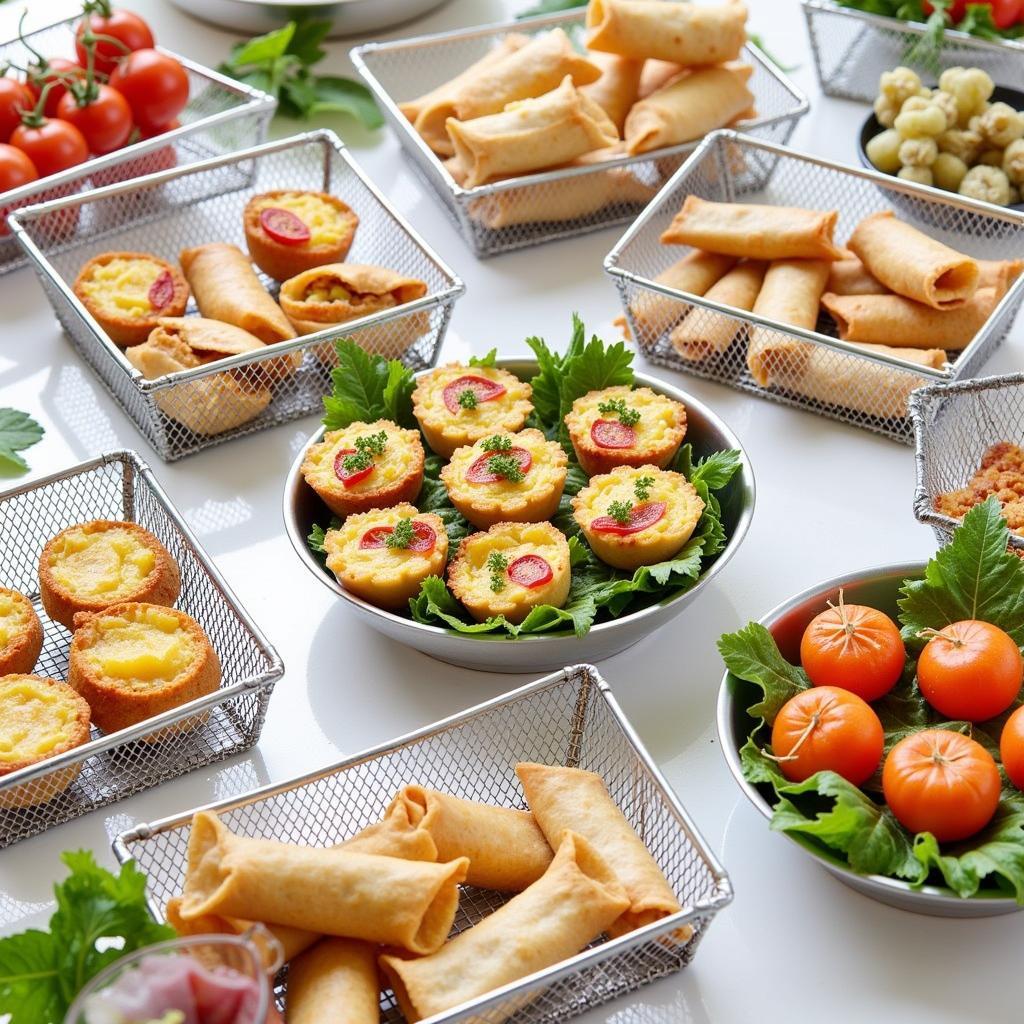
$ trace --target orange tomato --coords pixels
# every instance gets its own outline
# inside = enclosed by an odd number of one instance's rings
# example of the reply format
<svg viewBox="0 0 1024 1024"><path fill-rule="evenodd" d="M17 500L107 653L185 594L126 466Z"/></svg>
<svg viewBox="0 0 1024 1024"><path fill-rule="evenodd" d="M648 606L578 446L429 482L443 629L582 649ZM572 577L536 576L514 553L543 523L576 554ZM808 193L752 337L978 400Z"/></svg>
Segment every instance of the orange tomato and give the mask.
<svg viewBox="0 0 1024 1024"><path fill-rule="evenodd" d="M997 809L1001 786L999 771L992 756L975 740L950 730L930 729L911 734L896 744L886 758L882 778L885 799L896 818L912 833L931 832L939 842L955 841L971 836L988 824Z"/></svg>
<svg viewBox="0 0 1024 1024"><path fill-rule="evenodd" d="M1024 789L1024 705L1010 715L1005 724L1000 737L1000 757L1007 775L1012 783L1019 789Z"/></svg>

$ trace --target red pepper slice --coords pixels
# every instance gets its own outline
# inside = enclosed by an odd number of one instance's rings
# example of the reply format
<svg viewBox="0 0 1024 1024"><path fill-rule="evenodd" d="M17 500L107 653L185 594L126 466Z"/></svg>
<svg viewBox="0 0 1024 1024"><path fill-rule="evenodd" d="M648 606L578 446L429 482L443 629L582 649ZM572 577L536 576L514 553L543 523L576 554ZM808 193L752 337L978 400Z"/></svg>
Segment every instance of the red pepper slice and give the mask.
<svg viewBox="0 0 1024 1024"><path fill-rule="evenodd" d="M171 273L167 270L162 270L148 290L148 300L153 309L158 311L169 305L174 296L174 283Z"/></svg>
<svg viewBox="0 0 1024 1024"><path fill-rule="evenodd" d="M287 245L298 245L309 241L311 237L310 229L303 220L289 210L276 207L266 207L260 211L260 223L266 233L277 242Z"/></svg>
<svg viewBox="0 0 1024 1024"><path fill-rule="evenodd" d="M592 440L598 447L610 449L627 449L636 445L637 435L634 428L617 420L598 419L593 424L590 432Z"/></svg>
<svg viewBox="0 0 1024 1024"><path fill-rule="evenodd" d="M492 400L506 393L506 388L497 382L481 376L471 375L464 375L451 382L444 388L443 399L448 410L454 414L460 412L459 397L462 392L469 390L473 392L478 403Z"/></svg>
<svg viewBox="0 0 1024 1024"><path fill-rule="evenodd" d="M666 503L661 501L639 504L631 509L629 522L625 524L621 523L610 515L599 516L591 521L590 528L598 532L622 535L628 535L643 531L662 519L666 511Z"/></svg>
<svg viewBox="0 0 1024 1024"><path fill-rule="evenodd" d="M346 488L352 486L364 479L372 473L374 468L373 462L365 468L349 471L344 468L344 461L347 456L356 454L356 449L345 449L338 450L334 462L334 473Z"/></svg>
<svg viewBox="0 0 1024 1024"><path fill-rule="evenodd" d="M498 455L506 455L515 459L524 476L532 467L532 456L529 450L516 446L507 450L486 453L473 462L466 473L466 481L473 483L487 483L499 481L505 478L492 472L489 467L490 459Z"/></svg>
<svg viewBox="0 0 1024 1024"><path fill-rule="evenodd" d="M516 559L508 566L507 573L510 580L526 588L534 589L549 583L553 577L553 572L548 562L540 556L535 554L529 554Z"/></svg>
<svg viewBox="0 0 1024 1024"><path fill-rule="evenodd" d="M428 523L418 520L413 520L413 538L406 550L422 553L432 551L436 543L436 532ZM380 526L369 529L362 537L359 545L361 549L376 549L385 547L388 536L393 533L393 526Z"/></svg>

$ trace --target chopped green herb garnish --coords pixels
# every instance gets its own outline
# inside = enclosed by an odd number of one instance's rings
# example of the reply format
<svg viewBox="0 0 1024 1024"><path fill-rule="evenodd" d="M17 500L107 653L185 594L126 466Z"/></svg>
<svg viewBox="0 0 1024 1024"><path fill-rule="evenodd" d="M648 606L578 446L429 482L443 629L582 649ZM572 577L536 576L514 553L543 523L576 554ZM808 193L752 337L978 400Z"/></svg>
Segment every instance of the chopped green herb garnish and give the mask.
<svg viewBox="0 0 1024 1024"><path fill-rule="evenodd" d="M395 549L405 549L410 546L414 538L414 531L412 521L409 517L403 517L396 524L391 533L387 535L385 543L388 548Z"/></svg>
<svg viewBox="0 0 1024 1024"><path fill-rule="evenodd" d="M653 486L655 482L653 477L645 475L637 479L634 484L634 489L637 500L641 502L647 501L650 495L650 490Z"/></svg>
<svg viewBox="0 0 1024 1024"><path fill-rule="evenodd" d="M477 407L478 403L476 392L470 388L466 388L459 393L458 398L458 403L461 408L468 409L473 409Z"/></svg>
<svg viewBox="0 0 1024 1024"><path fill-rule="evenodd" d="M500 435L495 435L481 441L481 446L483 450L492 452L509 451L513 446L510 438Z"/></svg>
<svg viewBox="0 0 1024 1024"><path fill-rule="evenodd" d="M488 461L488 468L492 473L513 483L519 483L525 479L525 475L517 459L511 455L499 454L491 457Z"/></svg>
<svg viewBox="0 0 1024 1024"><path fill-rule="evenodd" d="M627 526L630 522L633 506L630 502L617 500L612 502L608 509L608 514L619 523Z"/></svg>
<svg viewBox="0 0 1024 1024"><path fill-rule="evenodd" d="M640 420L641 416L639 411L628 406L622 397L599 402L598 410L604 415L617 414L621 423L628 426L635 426Z"/></svg>
<svg viewBox="0 0 1024 1024"><path fill-rule="evenodd" d="M388 436L384 430L374 434L357 437L354 443L356 450L354 454L345 457L342 464L344 470L349 473L358 472L373 465L374 457L384 453Z"/></svg>
<svg viewBox="0 0 1024 1024"><path fill-rule="evenodd" d="M508 566L508 560L505 555L497 551L492 551L487 559L486 566L491 572L490 589L495 593L501 592L505 586L505 572Z"/></svg>

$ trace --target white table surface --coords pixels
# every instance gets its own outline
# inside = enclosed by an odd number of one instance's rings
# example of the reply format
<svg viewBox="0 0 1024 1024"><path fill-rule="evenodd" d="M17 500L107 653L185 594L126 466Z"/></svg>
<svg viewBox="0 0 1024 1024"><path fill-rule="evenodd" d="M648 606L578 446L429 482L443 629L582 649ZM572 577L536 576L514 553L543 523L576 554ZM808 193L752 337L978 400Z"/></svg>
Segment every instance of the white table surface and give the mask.
<svg viewBox="0 0 1024 1024"><path fill-rule="evenodd" d="M934 537L912 517L913 463L911 448L700 380L656 369L712 406L740 436L755 466L758 507L746 541L728 567L677 621L600 667L637 731L733 878L736 900L715 920L689 969L580 1017L581 1022L831 1022L892 1021L926 1024L1017 1021L1023 915L968 921L927 918L891 909L845 888L767 825L740 794L718 748L713 712L722 670L714 640L819 580L871 565L928 557ZM280 508L283 476L317 423L313 416L165 466L65 341L31 269L0 278L0 404L26 409L46 427L46 438L26 454L37 477L111 448L134 447L146 459L241 599L283 657L288 672L275 691L261 741L255 749L21 843L0 855L0 919L15 919L17 928L45 922L62 849L90 847L111 867L110 838L127 827L315 769L509 690L530 678L459 670L387 641L350 615L299 563L283 533ZM376 183L466 282L467 292L457 305L441 358L459 358L497 346L502 355L526 354L522 338L537 332L556 344L567 338L571 311L579 311L589 326L611 337L618 296L600 266L621 228L478 262L408 166L387 129L371 135L340 116L315 122L339 130ZM855 163L854 137L865 107L820 96L797 0L749 0L752 27L784 63L800 65L791 75L813 104L791 140L794 147ZM236 36L192 20L162 0L131 0L130 6L149 19L161 43L208 65L221 60ZM394 37L503 19L530 0L454 0ZM985 372L1017 369L1024 330L1019 323ZM329 69L346 74L348 40L330 43ZM40 22L74 8L63 0L30 5ZM23 3L0 11L3 38ZM283 136L303 126L278 119L273 130Z"/></svg>

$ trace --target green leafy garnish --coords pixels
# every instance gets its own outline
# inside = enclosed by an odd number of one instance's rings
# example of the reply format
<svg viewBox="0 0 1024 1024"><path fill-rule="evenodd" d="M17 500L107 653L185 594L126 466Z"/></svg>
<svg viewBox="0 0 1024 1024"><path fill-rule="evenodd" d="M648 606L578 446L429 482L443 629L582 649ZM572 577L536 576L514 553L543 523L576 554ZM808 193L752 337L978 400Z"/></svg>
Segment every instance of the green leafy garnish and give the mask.
<svg viewBox="0 0 1024 1024"><path fill-rule="evenodd" d="M504 589L505 585L505 571L508 566L508 559L500 552L496 551L492 551L488 557L486 564L491 573L490 588L493 592L498 593Z"/></svg>
<svg viewBox="0 0 1024 1024"><path fill-rule="evenodd" d="M385 450L388 436L384 430L371 435L365 435L357 437L354 443L356 450L354 454L346 456L342 462L343 469L349 473L357 472L372 466L375 457L383 454Z"/></svg>
<svg viewBox="0 0 1024 1024"><path fill-rule="evenodd" d="M617 522L623 525L628 525L630 521L633 507L631 502L621 500L611 501L606 513Z"/></svg>
<svg viewBox="0 0 1024 1024"><path fill-rule="evenodd" d="M28 471L30 465L17 453L37 443L44 436L44 430L34 419L24 412L11 408L0 408L0 474L15 475Z"/></svg>
<svg viewBox="0 0 1024 1024"><path fill-rule="evenodd" d="M639 411L628 406L622 397L601 401L598 406L599 412L605 415L617 414L621 423L628 426L633 426L640 422L641 416Z"/></svg>
<svg viewBox="0 0 1024 1024"><path fill-rule="evenodd" d="M327 430L341 429L356 421L371 422L380 419L389 419L404 427L415 426L411 398L415 383L414 373L397 360L388 360L378 355L369 354L350 338L343 338L335 342L338 363L331 375L333 389L331 394L324 397L325 415L323 421Z"/></svg>
<svg viewBox="0 0 1024 1024"><path fill-rule="evenodd" d="M496 366L497 354L497 349L493 348L481 357L471 356L469 360L469 365L473 367L478 367L493 368Z"/></svg>
<svg viewBox="0 0 1024 1024"><path fill-rule="evenodd" d="M475 390L471 388L467 388L458 393L457 399L458 404L461 408L468 409L475 409L478 404L478 399Z"/></svg>
<svg viewBox="0 0 1024 1024"><path fill-rule="evenodd" d="M407 549L411 544L414 538L414 531L411 518L407 517L403 517L396 524L391 533L387 535L385 543L388 548L395 549Z"/></svg>
<svg viewBox="0 0 1024 1024"><path fill-rule="evenodd" d="M634 483L634 492L637 500L641 502L647 501L650 496L650 490L654 485L655 479L647 474L636 479Z"/></svg>
<svg viewBox="0 0 1024 1024"><path fill-rule="evenodd" d="M525 479L525 475L517 459L511 455L503 454L492 455L487 464L490 472L512 483L520 483Z"/></svg>
<svg viewBox="0 0 1024 1024"><path fill-rule="evenodd" d="M490 452L495 452L510 451L513 446L510 438L500 435L496 435L483 439L480 443L481 448L485 451Z"/></svg>

